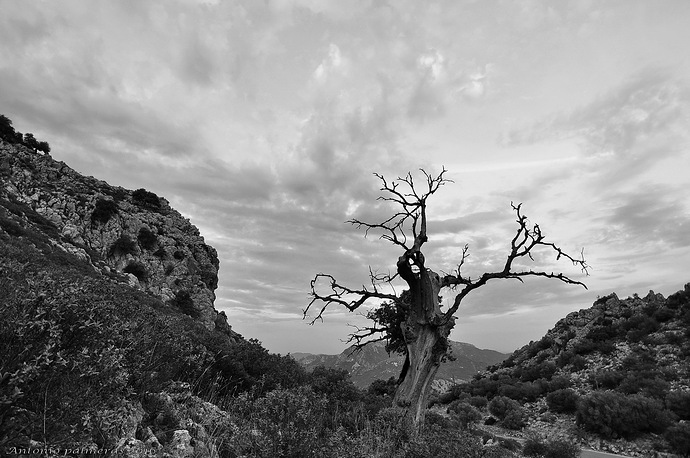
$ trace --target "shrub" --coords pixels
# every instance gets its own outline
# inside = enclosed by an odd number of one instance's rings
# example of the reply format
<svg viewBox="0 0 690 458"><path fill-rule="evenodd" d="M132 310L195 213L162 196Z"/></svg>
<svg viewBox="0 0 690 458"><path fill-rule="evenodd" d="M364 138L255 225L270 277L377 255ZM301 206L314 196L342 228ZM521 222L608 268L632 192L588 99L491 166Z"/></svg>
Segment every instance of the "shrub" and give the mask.
<svg viewBox="0 0 690 458"><path fill-rule="evenodd" d="M667 307L661 307L654 313L653 318L661 323L666 322L675 317L676 313L674 310Z"/></svg>
<svg viewBox="0 0 690 458"><path fill-rule="evenodd" d="M572 389L561 389L550 393L546 397L547 405L552 412L561 413L569 413L577 411L577 402L579 397Z"/></svg>
<svg viewBox="0 0 690 458"><path fill-rule="evenodd" d="M108 253L109 257L118 255L123 256L129 254L135 254L137 251L137 245L128 235L124 234L117 238L110 247Z"/></svg>
<svg viewBox="0 0 690 458"><path fill-rule="evenodd" d="M557 370L556 364L551 362L541 363L534 365L526 367L522 372L521 376L521 380L527 382L536 380L542 378L549 380Z"/></svg>
<svg viewBox="0 0 690 458"><path fill-rule="evenodd" d="M395 392L397 388L397 380L395 377L391 377L387 380L378 379L371 383L367 390L368 393L373 395L380 396L394 396Z"/></svg>
<svg viewBox="0 0 690 458"><path fill-rule="evenodd" d="M310 386L315 393L325 395L328 399L334 409L341 408L353 404L361 398L362 394L352 382L346 369L328 368L322 366L318 366L310 373Z"/></svg>
<svg viewBox="0 0 690 458"><path fill-rule="evenodd" d="M520 408L519 410L514 410L509 412L501 422L502 426L508 429L515 430L521 429L525 426L526 422L524 411Z"/></svg>
<svg viewBox="0 0 690 458"><path fill-rule="evenodd" d="M598 327L594 327L587 333L586 338L594 342L600 342L604 341L609 340L615 336L617 331L612 327L602 327L596 326Z"/></svg>
<svg viewBox="0 0 690 458"><path fill-rule="evenodd" d="M649 397L664 399L670 388L670 384L664 380L658 377L641 376L631 371L621 383L617 390L627 394L641 393Z"/></svg>
<svg viewBox="0 0 690 458"><path fill-rule="evenodd" d="M500 419L503 426L509 429L519 429L523 427L525 423L524 412L519 403L509 398L502 396L496 396L489 402L488 407L490 413Z"/></svg>
<svg viewBox="0 0 690 458"><path fill-rule="evenodd" d="M591 375L589 381L593 388L598 389L613 389L617 388L624 379L625 375L623 372L615 370L603 370Z"/></svg>
<svg viewBox="0 0 690 458"><path fill-rule="evenodd" d="M632 342L639 342L644 337L658 330L659 328L659 323L654 318L643 315L634 315L623 324L623 329L627 331L626 338Z"/></svg>
<svg viewBox="0 0 690 458"><path fill-rule="evenodd" d="M556 363L557 367L562 368L571 363L572 360L575 355L575 353L571 351L562 351L558 356L556 359Z"/></svg>
<svg viewBox="0 0 690 458"><path fill-rule="evenodd" d="M612 438L620 436L631 439L645 432L661 433L670 423L670 414L663 407L661 402L638 395L626 396L616 392L601 392L597 391L581 398L578 404L576 419L577 424L588 430L607 438Z"/></svg>
<svg viewBox="0 0 690 458"><path fill-rule="evenodd" d="M678 423L668 428L664 435L668 442L673 452L682 456L690 456L690 424L686 423Z"/></svg>
<svg viewBox="0 0 690 458"><path fill-rule="evenodd" d="M158 209L161 207L160 198L154 193L146 190L142 188L136 190L132 193L132 197L133 203L141 207L145 208L154 209Z"/></svg>
<svg viewBox="0 0 690 458"><path fill-rule="evenodd" d="M556 439L557 440L549 440L545 441L535 436L532 436L527 439L524 445L523 454L528 457L543 458L576 458L580 456L581 450L574 442Z"/></svg>
<svg viewBox="0 0 690 458"><path fill-rule="evenodd" d="M321 457L321 439L326 433L324 422L327 413L325 397L312 392L309 388L303 387L296 389L278 389L268 392L264 397L258 397L248 394L242 394L233 400L228 409L236 418L235 427L226 433L232 433L221 442L226 449L221 450L221 456L249 456L262 458L285 457Z"/></svg>
<svg viewBox="0 0 690 458"><path fill-rule="evenodd" d="M194 318L198 318L200 316L200 312L195 308L193 299L191 297L189 292L184 290L179 290L175 295L174 299L171 301L172 305L180 309L184 313Z"/></svg>
<svg viewBox="0 0 690 458"><path fill-rule="evenodd" d="M447 412L450 413L453 419L457 420L464 429L468 429L473 424L477 423L482 417L479 411L474 407L462 401L457 400L449 405Z"/></svg>
<svg viewBox="0 0 690 458"><path fill-rule="evenodd" d="M94 209L91 215L91 222L104 224L108 222L112 217L118 213L118 207L116 203L112 200L107 199L99 198L96 202Z"/></svg>
<svg viewBox="0 0 690 458"><path fill-rule="evenodd" d="M0 226L9 236L17 237L21 236L25 234L25 230L18 224L13 220L0 215Z"/></svg>
<svg viewBox="0 0 690 458"><path fill-rule="evenodd" d="M604 340L594 341L588 338L584 338L574 348L575 353L582 355L591 353L595 352L599 352L606 355L611 353L616 350L613 341L609 340Z"/></svg>
<svg viewBox="0 0 690 458"><path fill-rule="evenodd" d="M211 289L213 290L217 288L218 284L218 276L216 272L210 269L206 269L201 271L200 275L201 281Z"/></svg>
<svg viewBox="0 0 690 458"><path fill-rule="evenodd" d="M141 247L147 250L150 250L154 248L157 242L157 237L151 230L146 227L141 227L138 233L137 239Z"/></svg>
<svg viewBox="0 0 690 458"><path fill-rule="evenodd" d="M488 401L485 397L479 396L472 396L468 401L470 405L471 405L475 407L481 409L487 406L488 402Z"/></svg>
<svg viewBox="0 0 690 458"><path fill-rule="evenodd" d="M502 396L495 396L488 404L488 408L490 413L498 418L502 420L506 416L508 412L519 409L520 407L519 403L509 398Z"/></svg>
<svg viewBox="0 0 690 458"><path fill-rule="evenodd" d="M146 268L142 263L134 261L136 262L130 262L123 270L124 273L128 273L133 275L141 282L147 281L148 276L148 272L147 274Z"/></svg>
<svg viewBox="0 0 690 458"><path fill-rule="evenodd" d="M690 392L678 391L672 391L667 394L665 402L668 409L678 416L682 420L690 420Z"/></svg>
<svg viewBox="0 0 690 458"><path fill-rule="evenodd" d="M548 391L551 392L558 390L564 389L568 388L572 386L572 382L569 376L560 375L559 376L553 377L551 381L549 382L548 387Z"/></svg>

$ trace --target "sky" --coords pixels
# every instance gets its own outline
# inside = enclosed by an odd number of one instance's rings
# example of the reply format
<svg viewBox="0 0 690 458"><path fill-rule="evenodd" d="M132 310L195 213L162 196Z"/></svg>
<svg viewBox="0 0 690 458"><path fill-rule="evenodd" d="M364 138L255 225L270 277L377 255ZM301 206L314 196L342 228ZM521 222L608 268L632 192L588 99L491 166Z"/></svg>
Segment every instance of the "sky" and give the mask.
<svg viewBox="0 0 690 458"><path fill-rule="evenodd" d="M197 1L193 0L27 1L0 0L0 112L13 120L15 128L50 143L52 156L82 173L131 189L145 188L164 197L199 228L206 241L218 250L221 266L215 308L225 311L234 330L249 338L257 338L272 352L340 353L353 328L367 323L361 315L333 307L312 327L302 314L309 301L310 281L318 273L329 273L354 289L368 282L369 267L378 272L393 271L400 249L344 222L352 218L379 223L394 211L378 200L380 184L374 172L390 179L423 169L453 179L430 199L426 265L439 273L454 270L466 243L471 251L463 272L473 276L501 269L517 226L510 202L521 202L523 213L564 250L577 254L584 248L590 275L546 252L536 254L533 269L560 272L586 283L589 289L542 279L495 280L469 295L461 306L451 339L506 352L538 339L561 318L615 291L621 298L654 290L668 296L690 281L690 52L690 2L684 1L339 1L297 0ZM446 304L454 291L444 290Z"/></svg>

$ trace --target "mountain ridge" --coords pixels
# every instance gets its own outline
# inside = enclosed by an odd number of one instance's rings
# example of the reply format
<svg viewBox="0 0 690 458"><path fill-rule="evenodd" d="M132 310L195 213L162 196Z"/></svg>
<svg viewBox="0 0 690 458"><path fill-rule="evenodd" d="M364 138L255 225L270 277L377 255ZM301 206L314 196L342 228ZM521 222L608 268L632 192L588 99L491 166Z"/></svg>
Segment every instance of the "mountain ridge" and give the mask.
<svg viewBox="0 0 690 458"><path fill-rule="evenodd" d="M403 365L404 359L402 355L386 353L384 342L373 342L358 350L353 346L347 348L338 355L315 354L298 352L290 355L307 369L311 371L314 367L322 366L347 370L354 384L360 388L367 388L374 380L386 380L392 377L397 378ZM491 350L480 349L468 343L451 341L452 358L442 363L434 382L435 390L442 391L453 384L469 380L475 375L489 366L499 363L510 355Z"/></svg>

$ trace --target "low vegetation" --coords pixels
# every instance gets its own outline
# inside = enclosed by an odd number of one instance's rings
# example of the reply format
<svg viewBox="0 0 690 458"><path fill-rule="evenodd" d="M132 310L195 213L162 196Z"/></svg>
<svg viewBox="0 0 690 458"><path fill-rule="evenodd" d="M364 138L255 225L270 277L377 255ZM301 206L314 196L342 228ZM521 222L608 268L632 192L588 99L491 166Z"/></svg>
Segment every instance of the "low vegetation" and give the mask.
<svg viewBox="0 0 690 458"><path fill-rule="evenodd" d="M7 117L3 115L0 115L0 139L1 139L9 143L20 144L32 149L36 151L40 151L47 154L51 151L48 143L44 141L38 141L32 133L28 133L22 134L21 132L15 131L12 121Z"/></svg>
<svg viewBox="0 0 690 458"><path fill-rule="evenodd" d="M564 319L543 338L517 351L502 363L470 382L456 386L439 400L451 406L460 401L478 405L477 398L484 399L496 424L507 429L520 429L528 422L533 425L552 423L557 418L565 419L578 428L579 434L590 434L605 440L642 441L658 450L687 455L690 448L690 443L683 434L689 430L687 424L690 414L690 284L667 299L651 294L644 299L636 296L622 301L613 295L601 298L584 315L590 322L573 326ZM530 446L534 450L546 449Z"/></svg>

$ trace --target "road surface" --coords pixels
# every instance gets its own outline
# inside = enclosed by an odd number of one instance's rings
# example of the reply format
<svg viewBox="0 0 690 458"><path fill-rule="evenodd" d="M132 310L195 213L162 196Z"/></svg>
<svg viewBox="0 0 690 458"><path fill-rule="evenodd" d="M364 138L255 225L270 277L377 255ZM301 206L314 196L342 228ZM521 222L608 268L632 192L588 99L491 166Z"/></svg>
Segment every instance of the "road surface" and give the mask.
<svg viewBox="0 0 690 458"><path fill-rule="evenodd" d="M582 450L581 457L582 458L612 458L616 457L619 458L621 457L630 458L624 455L619 455L591 450Z"/></svg>

